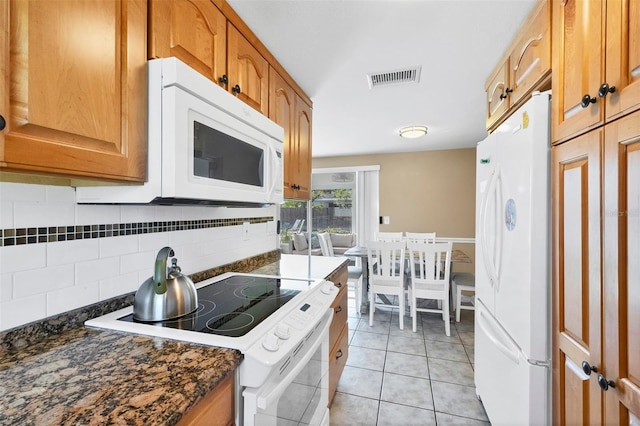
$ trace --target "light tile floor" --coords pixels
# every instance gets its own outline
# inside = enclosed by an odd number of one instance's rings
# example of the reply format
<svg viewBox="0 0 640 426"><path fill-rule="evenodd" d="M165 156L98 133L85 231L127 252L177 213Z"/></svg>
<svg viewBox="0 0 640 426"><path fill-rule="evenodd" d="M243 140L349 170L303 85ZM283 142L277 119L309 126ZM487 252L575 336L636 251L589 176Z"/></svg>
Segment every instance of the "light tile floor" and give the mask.
<svg viewBox="0 0 640 426"><path fill-rule="evenodd" d="M370 426L451 425L489 425L484 408L475 395L473 364L474 324L473 311L461 311L461 322L456 323L452 314L450 337L445 335L444 322L439 314L419 313L417 332L413 334L410 315L406 314L404 320L404 330L400 330L397 309L376 309L374 325L370 328L367 315L361 316L356 314L354 299L349 295L349 351L347 363L340 379L330 412L331 426L358 425Z"/></svg>

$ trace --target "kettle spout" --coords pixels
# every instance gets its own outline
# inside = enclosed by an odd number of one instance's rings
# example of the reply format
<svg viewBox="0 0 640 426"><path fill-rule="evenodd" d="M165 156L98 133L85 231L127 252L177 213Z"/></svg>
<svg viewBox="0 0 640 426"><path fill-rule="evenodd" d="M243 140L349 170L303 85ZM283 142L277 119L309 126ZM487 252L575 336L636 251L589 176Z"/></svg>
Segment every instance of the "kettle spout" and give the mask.
<svg viewBox="0 0 640 426"><path fill-rule="evenodd" d="M168 257L174 256L174 250L170 247L164 247L158 252L157 257L155 262L154 275L154 292L159 295L166 293L167 289L167 261Z"/></svg>

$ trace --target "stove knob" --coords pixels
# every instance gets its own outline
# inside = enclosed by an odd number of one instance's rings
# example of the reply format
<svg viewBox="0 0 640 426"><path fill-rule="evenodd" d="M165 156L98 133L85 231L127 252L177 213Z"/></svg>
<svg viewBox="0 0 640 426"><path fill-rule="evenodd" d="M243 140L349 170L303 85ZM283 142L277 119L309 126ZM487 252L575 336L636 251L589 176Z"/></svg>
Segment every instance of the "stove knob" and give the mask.
<svg viewBox="0 0 640 426"><path fill-rule="evenodd" d="M290 330L288 326L284 324L278 324L275 331L275 335L279 338L283 340L286 340L290 338Z"/></svg>
<svg viewBox="0 0 640 426"><path fill-rule="evenodd" d="M329 293L330 295L332 291L335 291L335 286L332 282L326 281L324 281L321 287L321 292L328 295Z"/></svg>
<svg viewBox="0 0 640 426"><path fill-rule="evenodd" d="M271 352L276 352L279 348L279 344L278 346L279 339L275 334L270 332L263 339L262 344L263 348Z"/></svg>

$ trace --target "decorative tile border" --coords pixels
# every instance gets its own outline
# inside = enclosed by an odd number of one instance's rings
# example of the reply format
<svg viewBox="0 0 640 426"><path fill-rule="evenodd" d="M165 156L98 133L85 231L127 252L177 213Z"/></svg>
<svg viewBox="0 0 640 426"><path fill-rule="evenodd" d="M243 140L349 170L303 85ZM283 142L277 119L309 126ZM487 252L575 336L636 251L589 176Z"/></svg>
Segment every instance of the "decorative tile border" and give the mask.
<svg viewBox="0 0 640 426"><path fill-rule="evenodd" d="M104 238L131 235L199 229L235 226L242 225L245 221L253 224L269 222L275 220L273 216L265 217L241 218L210 219L175 221L142 222L132 223L86 225L67 226L34 227L24 228L4 229L0 230L0 247L77 240L83 239Z"/></svg>

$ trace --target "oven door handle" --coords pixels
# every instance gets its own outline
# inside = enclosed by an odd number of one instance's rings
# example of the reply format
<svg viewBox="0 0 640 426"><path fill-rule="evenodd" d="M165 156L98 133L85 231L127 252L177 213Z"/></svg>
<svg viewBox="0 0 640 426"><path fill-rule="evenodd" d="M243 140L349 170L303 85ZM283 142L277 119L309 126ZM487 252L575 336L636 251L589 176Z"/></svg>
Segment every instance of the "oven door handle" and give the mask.
<svg viewBox="0 0 640 426"><path fill-rule="evenodd" d="M333 309L329 309L328 319L326 319L319 339L317 339L298 362L296 366L286 375L286 379L276 384L268 386L261 391L259 395L256 395L256 403L258 408L265 410L277 401L277 400L298 375L307 365L310 360L329 332L329 328L333 317Z"/></svg>

